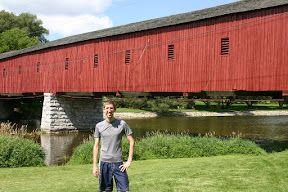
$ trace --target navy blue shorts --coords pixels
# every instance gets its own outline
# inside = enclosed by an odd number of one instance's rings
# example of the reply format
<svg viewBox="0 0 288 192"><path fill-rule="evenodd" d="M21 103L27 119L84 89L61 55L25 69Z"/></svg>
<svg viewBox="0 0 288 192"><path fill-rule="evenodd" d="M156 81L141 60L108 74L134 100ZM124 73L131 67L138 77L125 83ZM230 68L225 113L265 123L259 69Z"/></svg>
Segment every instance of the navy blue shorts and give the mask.
<svg viewBox="0 0 288 192"><path fill-rule="evenodd" d="M129 184L127 172L121 172L119 166L123 164L123 162L113 163L111 163L103 162L101 160L100 165L99 184L99 190L100 192L105 191L113 191L113 175L116 183L117 192L118 191L129 191Z"/></svg>

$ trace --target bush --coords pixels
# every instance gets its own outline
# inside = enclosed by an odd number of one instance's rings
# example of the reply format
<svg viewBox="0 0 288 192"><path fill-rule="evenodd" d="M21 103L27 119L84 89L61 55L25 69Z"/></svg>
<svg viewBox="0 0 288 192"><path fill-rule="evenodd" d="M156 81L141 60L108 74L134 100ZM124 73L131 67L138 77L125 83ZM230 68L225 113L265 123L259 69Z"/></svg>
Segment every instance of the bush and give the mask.
<svg viewBox="0 0 288 192"><path fill-rule="evenodd" d="M163 113L169 112L169 109L176 109L191 108L191 102L186 101L174 100L172 100L177 98L175 97L163 97L165 98L160 97L156 97L156 99L149 100L138 98L117 99L115 99L118 108L126 108L141 109L145 107L151 108L152 112ZM163 99L165 100L160 100Z"/></svg>
<svg viewBox="0 0 288 192"><path fill-rule="evenodd" d="M45 153L43 148L38 144L28 139L20 138L16 136L10 136L6 135L8 136L0 136L0 167L19 167L38 166L42 166L44 165L44 161Z"/></svg>
<svg viewBox="0 0 288 192"><path fill-rule="evenodd" d="M69 164L92 164L93 162L93 154L94 140L88 140L90 141L86 141L82 144L78 146L74 149L73 154L68 163Z"/></svg>
<svg viewBox="0 0 288 192"><path fill-rule="evenodd" d="M134 150L133 159L134 160L160 159L173 158L184 158L201 157L206 156L206 157L219 155L236 154L249 154L256 155L265 154L267 153L253 142L239 138L225 139L216 138L215 136L207 137L192 137L188 135L182 134L171 134L155 132L140 140L136 141ZM93 156L92 154L94 142L90 141L78 146L71 159L71 163L78 164L91 164ZM129 148L129 141L124 137L122 142L123 148L123 156L124 160L128 160ZM73 160L77 158L77 161Z"/></svg>
<svg viewBox="0 0 288 192"><path fill-rule="evenodd" d="M161 113L165 113L169 111L170 105L168 103L156 100L150 100L152 101L148 101L148 106L152 108L150 109L154 112Z"/></svg>
<svg viewBox="0 0 288 192"><path fill-rule="evenodd" d="M153 112L161 113L165 113L169 112L170 109L177 109L192 108L191 104L192 103L187 101L173 100L173 96L172 98L167 97L169 98L163 98L167 100L150 100L146 103L149 104L146 106L150 107ZM172 100L169 100L170 99Z"/></svg>
<svg viewBox="0 0 288 192"><path fill-rule="evenodd" d="M120 108L127 108L138 109L142 109L142 108L147 106L147 100L143 99L136 99L130 98L132 99L126 99L128 100L122 99L117 99L115 100L117 104L117 107Z"/></svg>
<svg viewBox="0 0 288 192"><path fill-rule="evenodd" d="M252 154L254 155L265 154L266 152L254 143L250 141L239 138L229 139L222 139L214 137L192 137L188 135L172 134L173 135L159 133L155 133L150 136L143 139L136 143L136 146L134 152L134 160L158 159L167 158L185 158L222 155L233 154Z"/></svg>

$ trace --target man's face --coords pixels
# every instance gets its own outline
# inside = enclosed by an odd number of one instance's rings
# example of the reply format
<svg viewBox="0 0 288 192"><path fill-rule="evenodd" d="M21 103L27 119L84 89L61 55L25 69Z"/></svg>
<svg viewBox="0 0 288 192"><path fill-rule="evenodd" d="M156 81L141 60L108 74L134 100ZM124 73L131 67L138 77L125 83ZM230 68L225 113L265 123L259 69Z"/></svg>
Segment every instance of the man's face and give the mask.
<svg viewBox="0 0 288 192"><path fill-rule="evenodd" d="M103 111L105 114L107 118L109 118L114 117L114 113L116 110L113 106L112 104L108 104L104 106Z"/></svg>

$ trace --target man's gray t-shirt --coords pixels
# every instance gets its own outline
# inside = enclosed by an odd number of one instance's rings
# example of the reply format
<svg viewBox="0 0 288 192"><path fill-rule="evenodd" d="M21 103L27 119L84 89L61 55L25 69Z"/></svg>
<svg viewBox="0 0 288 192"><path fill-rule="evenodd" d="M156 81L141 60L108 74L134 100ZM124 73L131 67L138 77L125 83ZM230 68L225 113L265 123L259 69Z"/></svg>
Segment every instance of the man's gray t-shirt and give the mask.
<svg viewBox="0 0 288 192"><path fill-rule="evenodd" d="M132 134L132 132L130 128L126 122L122 120L115 119L111 122L104 120L96 124L95 129L94 137L97 138L101 138L101 140L100 161L114 163L119 162L123 162L122 151L122 137L124 134L128 136Z"/></svg>

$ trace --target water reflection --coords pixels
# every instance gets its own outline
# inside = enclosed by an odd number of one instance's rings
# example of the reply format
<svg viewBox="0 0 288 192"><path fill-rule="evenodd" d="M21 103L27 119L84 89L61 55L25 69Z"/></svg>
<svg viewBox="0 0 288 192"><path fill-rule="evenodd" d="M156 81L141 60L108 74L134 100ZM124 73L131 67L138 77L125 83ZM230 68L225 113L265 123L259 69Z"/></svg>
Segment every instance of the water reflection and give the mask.
<svg viewBox="0 0 288 192"><path fill-rule="evenodd" d="M83 139L88 137L88 134L82 133L71 133L67 134L42 134L41 137L41 144L43 148L44 148L46 152L46 156L44 162L44 163L48 165L58 165L64 163L68 160L68 157L72 155L73 151L74 148L80 144L83 140Z"/></svg>
<svg viewBox="0 0 288 192"><path fill-rule="evenodd" d="M210 132L214 132L218 135L223 136L230 136L232 132L241 133L244 138L256 139L279 140L288 140L288 117L284 116L280 116L274 117L270 116L266 117L262 116L258 117L244 116L237 116L235 117L161 117L157 118L135 119L127 119L126 122L130 125L136 136L140 136L144 134L149 131L160 130L165 131L165 130L173 132L185 132L196 135L200 134L203 135Z"/></svg>

